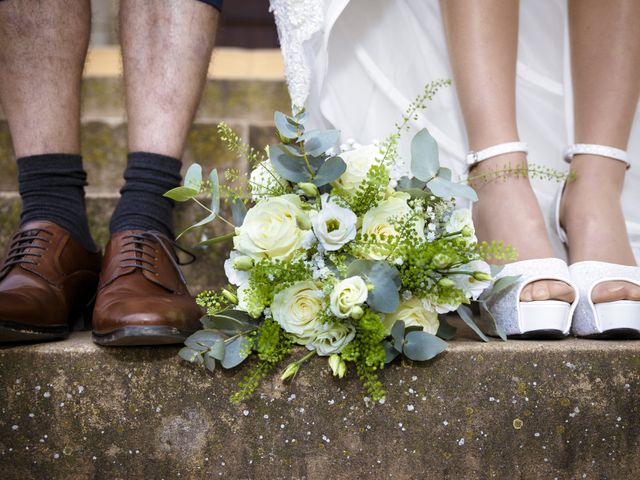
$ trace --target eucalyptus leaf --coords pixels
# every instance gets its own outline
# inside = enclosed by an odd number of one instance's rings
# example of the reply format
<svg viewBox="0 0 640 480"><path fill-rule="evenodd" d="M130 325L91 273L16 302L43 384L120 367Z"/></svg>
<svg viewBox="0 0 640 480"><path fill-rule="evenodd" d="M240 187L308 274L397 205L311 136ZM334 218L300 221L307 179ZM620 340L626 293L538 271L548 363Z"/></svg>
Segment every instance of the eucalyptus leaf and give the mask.
<svg viewBox="0 0 640 480"><path fill-rule="evenodd" d="M242 199L236 196L229 200L232 216L232 220L235 226L240 227L243 223L245 217L247 213L247 209L245 204Z"/></svg>
<svg viewBox="0 0 640 480"><path fill-rule="evenodd" d="M384 340L382 343L383 347L385 351L385 359L384 363L387 364L393 361L401 352L399 352L389 340Z"/></svg>
<svg viewBox="0 0 640 480"><path fill-rule="evenodd" d="M439 319L439 327L435 335L445 340L450 340L454 338L457 332L457 328L448 323L446 316L440 314Z"/></svg>
<svg viewBox="0 0 640 480"><path fill-rule="evenodd" d="M402 176L398 181L398 188L403 189L417 189L421 190L426 186L426 182L413 177Z"/></svg>
<svg viewBox="0 0 640 480"><path fill-rule="evenodd" d="M269 148L271 163L278 174L287 180L296 183L310 181L311 179L311 174L304 160L300 158L294 157L285 150L282 145L271 145Z"/></svg>
<svg viewBox="0 0 640 480"><path fill-rule="evenodd" d="M188 347L183 347L178 353L179 356L185 360L191 363L194 363L199 355L199 352L196 351Z"/></svg>
<svg viewBox="0 0 640 480"><path fill-rule="evenodd" d="M183 186L189 188L196 190L199 192L202 186L203 181L202 174L202 167L197 163L192 163L188 168L184 178Z"/></svg>
<svg viewBox="0 0 640 480"><path fill-rule="evenodd" d="M503 328L498 324L493 316L490 311L490 310L484 301L479 301L479 307L481 312L485 317L489 319L497 334L503 341L507 341L507 337L505 332Z"/></svg>
<svg viewBox="0 0 640 480"><path fill-rule="evenodd" d="M224 339L221 335L217 333L204 330L199 330L193 334L188 337L184 342L187 347L194 348L201 346L205 346L205 350L210 348L218 341Z"/></svg>
<svg viewBox="0 0 640 480"><path fill-rule="evenodd" d="M190 226L181 232L180 233L176 238L176 240L180 239L184 234L192 230L193 229L203 226L211 222L216 219L217 215L214 213L212 213L208 215L208 216L194 224Z"/></svg>
<svg viewBox="0 0 640 480"><path fill-rule="evenodd" d="M382 313L394 313L398 308L400 301L398 290L400 286L401 282L400 274L396 268L384 261L362 260L354 260L349 266L347 270L347 276L365 276L370 283L373 284L373 290L369 292L367 303L375 310Z"/></svg>
<svg viewBox="0 0 640 480"><path fill-rule="evenodd" d="M446 168L441 167L438 171L436 177L430 180L427 184L428 189L437 197L444 198L459 197L468 199L472 201L477 201L478 198L476 192L469 186L465 184L451 181L452 175L451 170Z"/></svg>
<svg viewBox="0 0 640 480"><path fill-rule="evenodd" d="M504 269L505 265L495 264L489 264L490 268L491 275L494 277L497 277L500 272Z"/></svg>
<svg viewBox="0 0 640 480"><path fill-rule="evenodd" d="M250 352L249 349L249 344L247 340L243 335L228 342L225 347L225 354L221 363L223 368L228 369L234 368L244 361L248 356Z"/></svg>
<svg viewBox="0 0 640 480"><path fill-rule="evenodd" d="M339 130L315 130L306 132L301 138L304 142L304 148L307 153L314 156L318 156L324 154L327 150L335 145L338 141L340 134Z"/></svg>
<svg viewBox="0 0 640 480"><path fill-rule="evenodd" d="M211 187L211 209L214 215L219 214L220 208L220 192L219 179L217 169L214 168L210 173L209 178L210 183Z"/></svg>
<svg viewBox="0 0 640 480"><path fill-rule="evenodd" d="M346 170L346 163L339 157L330 157L325 163L321 165L312 181L317 186L321 186L329 184L340 177Z"/></svg>
<svg viewBox="0 0 640 480"><path fill-rule="evenodd" d="M445 341L436 336L423 331L411 331L406 336L403 351L404 355L411 360L416 361L425 361L434 357L446 349L448 345Z"/></svg>
<svg viewBox="0 0 640 480"><path fill-rule="evenodd" d="M411 170L413 175L418 179L426 182L435 176L439 167L439 160L438 147L436 142L426 129L422 129L414 136L411 142Z"/></svg>
<svg viewBox="0 0 640 480"><path fill-rule="evenodd" d="M483 333L476 323L472 312L470 308L466 305L460 305L457 310L458 315L484 342L490 342L489 338Z"/></svg>
<svg viewBox="0 0 640 480"><path fill-rule="evenodd" d="M404 340L405 332L405 326L404 321L398 319L394 324L391 330L391 335L394 341L393 344L394 348L399 352L402 352Z"/></svg>
<svg viewBox="0 0 640 480"><path fill-rule="evenodd" d="M293 124L290 122L285 114L281 112L276 111L274 115L274 121L279 134L283 137L291 140L297 138L298 134L298 130L295 125L295 119Z"/></svg>
<svg viewBox="0 0 640 480"><path fill-rule="evenodd" d="M206 328L218 331L228 336L232 336L236 334L251 331L256 329L258 325L258 322L244 312L233 310L229 310L212 316L203 317L201 321Z"/></svg>
<svg viewBox="0 0 640 480"><path fill-rule="evenodd" d="M169 198L175 201L179 202L183 202L189 200L198 195L199 191L195 189L182 186L180 187L176 187L170 190L163 194L164 197Z"/></svg>
<svg viewBox="0 0 640 480"><path fill-rule="evenodd" d="M204 357L203 355L204 364L207 369L212 372L215 371L216 363L216 362L215 358L205 355Z"/></svg>
<svg viewBox="0 0 640 480"><path fill-rule="evenodd" d="M205 355L205 359L207 356L222 361L225 353L225 343L223 339L220 339L214 343L214 344Z"/></svg>

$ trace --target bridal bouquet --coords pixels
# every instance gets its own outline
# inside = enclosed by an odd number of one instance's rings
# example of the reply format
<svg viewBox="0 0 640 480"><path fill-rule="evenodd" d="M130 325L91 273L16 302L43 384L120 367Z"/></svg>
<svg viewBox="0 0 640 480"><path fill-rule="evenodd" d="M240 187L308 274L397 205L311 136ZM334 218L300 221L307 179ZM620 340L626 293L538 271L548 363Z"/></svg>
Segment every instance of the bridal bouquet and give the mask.
<svg viewBox="0 0 640 480"><path fill-rule="evenodd" d="M233 226L233 232L203 243L232 240L233 248L223 267L230 285L220 291L203 291L196 300L208 313L201 319L204 328L189 337L179 355L212 371L217 364L231 369L251 356L258 358L231 400L240 401L250 396L266 373L282 364L282 380L294 377L304 362L316 356L325 358L333 375L342 378L353 368L374 401L386 395L376 373L400 355L411 361L427 361L446 349L456 330L437 315L456 310L485 341L466 305L477 298L492 282L492 272L485 258L500 246L477 243L469 210L455 210L455 197L476 198L470 186L452 181L451 171L439 165L437 144L424 128L411 141L411 172L404 172L396 145L409 120L444 82L433 82L415 102L395 132L382 142L362 146L351 142L337 150L338 130L306 130L303 109L290 116L275 112L278 142L261 153L246 145L224 123L218 127L222 137L236 152L249 158L253 166L246 187L220 187L215 169L204 182L200 165L190 166L184 185L165 194L178 201L194 200L210 214L191 229L219 218ZM233 221L220 217L220 197L226 197ZM296 352L295 344L309 352L293 361L286 360ZM232 169L224 176L236 184L242 175ZM209 208L196 197L205 191L212 198Z"/></svg>

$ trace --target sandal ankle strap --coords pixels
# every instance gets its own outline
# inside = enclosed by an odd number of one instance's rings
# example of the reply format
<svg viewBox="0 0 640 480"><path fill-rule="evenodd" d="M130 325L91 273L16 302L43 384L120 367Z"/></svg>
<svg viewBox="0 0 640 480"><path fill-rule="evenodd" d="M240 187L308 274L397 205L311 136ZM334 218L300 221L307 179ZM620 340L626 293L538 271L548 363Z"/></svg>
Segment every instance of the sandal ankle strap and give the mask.
<svg viewBox="0 0 640 480"><path fill-rule="evenodd" d="M526 143L517 141L519 142L511 142L499 144L477 151L471 151L467 154L466 159L468 167L470 167L480 162L502 154L521 152L528 153L528 147Z"/></svg>
<svg viewBox="0 0 640 480"><path fill-rule="evenodd" d="M626 168L630 169L630 163L628 159L628 155L626 151L613 147L595 144L573 144L568 146L567 146L564 152L564 158L566 162L570 163L572 159L575 155L585 154L596 155L611 158L622 162L626 164Z"/></svg>

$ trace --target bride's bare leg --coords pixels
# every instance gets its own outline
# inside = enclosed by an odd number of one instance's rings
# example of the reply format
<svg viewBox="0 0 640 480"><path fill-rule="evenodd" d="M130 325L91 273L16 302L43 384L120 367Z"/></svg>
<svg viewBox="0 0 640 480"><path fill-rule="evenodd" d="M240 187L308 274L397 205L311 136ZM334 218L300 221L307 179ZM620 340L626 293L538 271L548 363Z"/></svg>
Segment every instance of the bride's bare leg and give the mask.
<svg viewBox="0 0 640 480"><path fill-rule="evenodd" d="M574 91L575 143L599 144L626 149L640 93L640 3L636 0L570 0L569 7ZM568 183L563 197L561 219L569 238L570 261L597 260L628 265L636 265L629 242L620 201L626 166L620 161L593 155L576 155L572 161L570 169L576 173L576 180ZM591 296L595 303L624 299L640 300L640 287L623 282L608 282L598 286Z"/></svg>
<svg viewBox="0 0 640 480"><path fill-rule="evenodd" d="M516 67L519 5L517 0L440 0L455 82L471 149L476 151L497 144L518 140L515 103L515 73ZM501 240L516 247L520 260L553 257L554 253L547 236L543 216L528 179L513 176L505 180L476 181L473 185L480 199L474 206L473 215L478 237L481 241ZM554 299L572 301L574 297L573 290L566 283L554 281L537 281L526 286L520 296L523 301ZM480 163L469 174L474 176L493 171L507 165L514 167L526 165L526 156L520 152L498 156Z"/></svg>

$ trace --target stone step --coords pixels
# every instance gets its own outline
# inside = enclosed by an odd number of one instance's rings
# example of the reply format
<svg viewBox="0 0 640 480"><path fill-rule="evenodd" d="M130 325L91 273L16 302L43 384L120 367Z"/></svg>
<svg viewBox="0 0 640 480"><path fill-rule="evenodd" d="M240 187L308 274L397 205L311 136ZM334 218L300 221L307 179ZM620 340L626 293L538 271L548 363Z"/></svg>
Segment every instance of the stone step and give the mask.
<svg viewBox="0 0 640 480"><path fill-rule="evenodd" d="M231 232L229 227L219 221L213 224L185 234L179 243L195 254L198 259L195 263L182 267L190 289L191 293L195 294L204 289L219 288L227 284L223 269L223 263L231 246L231 242L222 243L214 246L205 247L197 246L204 233L209 238ZM118 194L90 194L87 198L87 210L91 231L97 244L103 249L109 239L108 223L118 199ZM15 193L0 193L0 251L4 254L8 242L19 226L19 218L21 205L19 196ZM175 211L176 232L179 232L201 219L207 216L206 212L192 203L177 204ZM232 218L225 209L222 213L225 218Z"/></svg>
<svg viewBox="0 0 640 480"><path fill-rule="evenodd" d="M228 399L248 367L211 374L182 362L176 355L177 347L105 349L91 343L88 333L77 333L64 342L0 348L0 465L5 479L145 478L320 479L384 478L401 479L632 479L640 477L640 342L569 340L547 342L519 341L482 343L464 338L452 342L449 350L426 365L394 364L380 376L389 393L384 405L364 401L360 383L350 375L343 381L333 380L324 362L316 358L301 371L291 385L282 385L275 371L254 398L241 405L231 405Z"/></svg>
<svg viewBox="0 0 640 480"><path fill-rule="evenodd" d="M97 193L116 193L123 184L122 174L126 164L127 148L127 124L119 121L113 122L101 121L84 121L82 129L82 153L89 184L86 191ZM190 130L183 160L184 170L193 162L197 162L208 168L216 167L220 169L220 175L225 168L234 167L242 171L247 171L247 164L229 151L218 137L216 120L205 123L196 122ZM12 151L10 136L6 122L0 120L0 173L0 191L17 191L17 173L15 160ZM245 120L232 120L220 119L225 121L246 141L259 148L263 147L274 139L274 127L269 123L255 124Z"/></svg>

